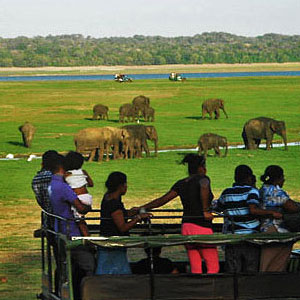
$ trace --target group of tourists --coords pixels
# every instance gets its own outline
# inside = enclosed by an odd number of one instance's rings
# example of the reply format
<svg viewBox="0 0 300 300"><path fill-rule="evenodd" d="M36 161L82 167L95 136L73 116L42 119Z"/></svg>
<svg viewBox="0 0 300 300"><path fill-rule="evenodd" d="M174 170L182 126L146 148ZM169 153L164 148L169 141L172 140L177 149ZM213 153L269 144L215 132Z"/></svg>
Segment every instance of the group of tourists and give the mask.
<svg viewBox="0 0 300 300"><path fill-rule="evenodd" d="M179 196L183 206L182 229L182 235L200 235L213 234L212 221L215 216L214 212L221 212L224 217L223 233L248 234L260 232L287 232L283 222L283 212L299 212L299 207L282 188L284 183L284 173L282 167L275 165L268 166L261 177L262 185L260 191L256 187L256 178L249 166L245 165L240 165L235 168L233 186L226 188L217 200L213 200L214 196L211 189L210 180L206 173L206 165L205 158L196 154L187 154L182 161L188 168L188 176L176 182L166 194L139 207L134 207L127 211L121 199L127 193L127 176L121 172L112 172L108 177L105 183L107 190L102 199L101 208L100 236L121 236L128 235L130 229L143 220L153 217L147 211L164 205ZM82 169L84 159L79 153L69 152L65 157L53 150L49 150L42 156L42 168L34 178L32 182L32 187L38 203L45 211L69 220L67 225L66 221L48 218L44 220L47 227L70 236L88 236L89 232L86 224L81 217L91 209L92 197L88 192L87 188L93 185L93 181L87 172ZM292 247L291 243L284 244L268 245L260 247L250 243L225 245L225 272L268 272L285 270ZM83 272L83 277L95 274L130 274L131 270L125 248L117 249L98 247L95 262L95 254L87 245L81 245L72 249L72 258ZM202 260L204 260L208 273L219 273L218 249L214 246L207 246L189 243L186 247L192 273L202 273ZM57 249L55 236L48 236L48 240L53 247L55 258L57 258Z"/></svg>

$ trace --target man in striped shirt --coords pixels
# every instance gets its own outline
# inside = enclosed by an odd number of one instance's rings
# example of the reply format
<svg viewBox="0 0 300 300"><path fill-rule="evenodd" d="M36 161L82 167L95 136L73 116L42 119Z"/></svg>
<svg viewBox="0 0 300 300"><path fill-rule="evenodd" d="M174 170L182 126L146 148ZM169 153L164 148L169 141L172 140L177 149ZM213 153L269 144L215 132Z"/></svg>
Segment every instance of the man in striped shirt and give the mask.
<svg viewBox="0 0 300 300"><path fill-rule="evenodd" d="M233 186L224 190L219 198L214 204L214 208L223 211L225 217L223 229L223 233L248 234L259 232L260 220L256 217L261 216L270 216L276 218L280 218L281 214L274 211L261 209L259 208L260 200L259 191L253 187L253 181L254 175L250 167L246 165L239 165L235 170L235 182ZM245 244L230 245L226 245L225 250L225 268L227 272L257 272L259 266L260 248L254 244L244 243Z"/></svg>

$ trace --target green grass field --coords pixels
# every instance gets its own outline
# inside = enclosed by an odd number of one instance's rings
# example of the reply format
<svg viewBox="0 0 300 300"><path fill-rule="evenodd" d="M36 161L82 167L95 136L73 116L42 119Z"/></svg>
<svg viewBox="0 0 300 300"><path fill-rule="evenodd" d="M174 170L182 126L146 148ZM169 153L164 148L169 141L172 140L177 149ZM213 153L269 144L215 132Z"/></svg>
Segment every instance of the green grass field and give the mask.
<svg viewBox="0 0 300 300"><path fill-rule="evenodd" d="M130 102L136 96L142 94L150 97L152 106L156 109L156 126L159 136L159 147L163 149L196 146L198 137L204 132L213 132L226 136L231 144L242 144L241 131L246 120L259 116L266 116L286 121L288 141L300 141L300 77L255 78L209 79L192 79L182 83L159 80L136 81L130 84L121 84L105 81L52 82L0 83L0 153L3 157L8 153L20 154L41 153L49 149L61 151L74 150L73 134L82 128L104 126L118 126L118 108L122 103ZM40 167L40 159L29 162L22 159L18 161L0 161L0 224L1 228L0 241L0 277L7 277L7 282L0 283L0 299L34 299L36 293L40 293L40 279L39 240L33 239L32 232L39 227L40 210L36 203L30 186L31 180ZM129 189L124 201L127 207L144 203L167 191L175 181L186 175L186 168L177 163L183 158L183 152L159 153L158 159L153 157L141 159L104 162L100 164L96 162L86 163L84 167L91 175L95 182L95 188L89 189L95 200L94 208L98 208L104 191L104 182L110 172L118 170L127 173ZM230 150L227 158L219 158L209 155L207 162L208 174L211 178L213 191L216 198L224 188L232 184L234 168L239 164L249 164L259 178L268 164L279 164L284 168L286 175L285 188L295 200L300 200L299 172L300 168L300 146L295 146L286 151L281 148L275 148L270 151L260 150L256 151ZM224 98L229 119L221 115L220 120L200 120L202 101L211 97ZM31 122L38 128L31 150L24 148L17 127L27 120ZM93 104L104 103L110 107L109 121L91 121ZM167 206L174 209L181 206L177 198ZM281 141L280 136L275 136L275 140Z"/></svg>

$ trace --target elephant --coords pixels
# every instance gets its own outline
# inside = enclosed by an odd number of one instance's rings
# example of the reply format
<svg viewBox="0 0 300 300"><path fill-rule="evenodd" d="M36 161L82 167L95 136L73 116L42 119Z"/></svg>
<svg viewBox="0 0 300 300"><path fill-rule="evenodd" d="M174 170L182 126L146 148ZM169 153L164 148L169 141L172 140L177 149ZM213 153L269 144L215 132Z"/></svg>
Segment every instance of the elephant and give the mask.
<svg viewBox="0 0 300 300"><path fill-rule="evenodd" d="M285 150L287 150L287 140L285 122L283 121L278 121L271 118L265 117L260 117L251 119L246 122L243 128L242 135L243 140L245 145L245 148L250 150L257 149L262 139L266 139L266 150L270 150L272 145L273 136L275 133L281 136L283 139L285 147Z"/></svg>
<svg viewBox="0 0 300 300"><path fill-rule="evenodd" d="M198 153L200 156L203 152L205 157L207 156L207 150L212 149L214 149L216 155L220 156L221 154L219 147L225 147L225 151L224 156L225 158L227 155L228 149L227 138L216 134L211 133L207 133L200 136L198 142Z"/></svg>
<svg viewBox="0 0 300 300"><path fill-rule="evenodd" d="M142 147L140 139L130 135L130 137L125 139L124 140L123 147L124 157L125 159L132 158L140 158L142 157L141 148Z"/></svg>
<svg viewBox="0 0 300 300"><path fill-rule="evenodd" d="M29 122L25 122L23 125L19 126L18 130L22 133L22 137L23 141L25 147L30 148L31 146L32 141L36 130L35 126Z"/></svg>
<svg viewBox="0 0 300 300"><path fill-rule="evenodd" d="M124 123L125 119L125 117L127 118L127 122L130 122L130 117L132 122L135 122L137 117L138 117L138 111L136 107L132 104L131 103L127 103L122 105L121 106L119 109L119 122L120 122Z"/></svg>
<svg viewBox="0 0 300 300"><path fill-rule="evenodd" d="M99 150L99 154L98 161L102 161L105 150L106 154L106 161L110 160L109 159L109 154L111 147L114 147L114 158L119 158L119 143L123 141L124 139L129 137L129 132L123 129L111 127L103 127L101 128L88 128L80 130L74 137L74 142L76 147L76 151L80 153L86 152L90 153L89 161L93 161L97 150Z"/></svg>
<svg viewBox="0 0 300 300"><path fill-rule="evenodd" d="M149 106L150 107L146 107L145 105L143 112L144 118L146 122L154 122L155 120L155 109Z"/></svg>
<svg viewBox="0 0 300 300"><path fill-rule="evenodd" d="M141 142L141 147L145 152L147 157L151 156L150 155L149 148L147 143L147 139L148 139L154 142L155 152L155 156L157 156L158 148L158 135L156 130L154 126L136 125L126 125L121 128L127 129L132 136L140 140Z"/></svg>
<svg viewBox="0 0 300 300"><path fill-rule="evenodd" d="M105 119L105 116L107 121L108 119L108 113L109 109L108 107L101 104L98 104L93 107L93 120L97 120L98 118L98 117L103 120Z"/></svg>
<svg viewBox="0 0 300 300"><path fill-rule="evenodd" d="M224 100L220 99L206 99L202 104L202 119L204 119L206 114L208 113L210 117L211 120L212 118L213 112L215 115L215 119L219 119L220 115L220 114L219 110L222 109L227 119L228 117L228 116L225 110L224 105Z"/></svg>
<svg viewBox="0 0 300 300"><path fill-rule="evenodd" d="M149 107L150 105L150 99L148 97L142 95L135 97L132 101L132 103L136 108L138 112L138 118L140 115L144 116L144 113L145 107Z"/></svg>

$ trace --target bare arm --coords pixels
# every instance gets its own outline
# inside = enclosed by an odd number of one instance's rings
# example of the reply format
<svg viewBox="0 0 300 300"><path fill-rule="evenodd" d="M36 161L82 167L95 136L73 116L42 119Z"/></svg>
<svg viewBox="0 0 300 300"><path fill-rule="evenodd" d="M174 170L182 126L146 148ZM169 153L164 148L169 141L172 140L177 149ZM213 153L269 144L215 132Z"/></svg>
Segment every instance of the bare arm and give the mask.
<svg viewBox="0 0 300 300"><path fill-rule="evenodd" d="M93 181L89 175L85 170L82 170L83 172L87 177L86 179L88 184L86 185L89 187L93 187L94 185Z"/></svg>
<svg viewBox="0 0 300 300"><path fill-rule="evenodd" d="M170 201L178 196L177 192L173 190L171 190L164 195L163 196L156 199L140 207L141 208L147 209L147 210L159 207L164 205Z"/></svg>
<svg viewBox="0 0 300 300"><path fill-rule="evenodd" d="M117 227L120 232L126 232L131 229L133 226L144 218L148 218L152 215L150 214L144 213L146 214L139 214L134 217L131 221L127 222L125 222L124 215L122 210L118 209L111 214L113 221Z"/></svg>
<svg viewBox="0 0 300 300"><path fill-rule="evenodd" d="M287 200L283 206L283 208L284 208L286 212L291 213L295 213L300 211L300 208L293 200L289 199L291 200Z"/></svg>
<svg viewBox="0 0 300 300"><path fill-rule="evenodd" d="M203 212L204 218L208 220L212 220L213 219L213 215L209 212L210 208L210 201L209 196L210 192L209 187L209 180L206 178L200 180L200 193L202 201Z"/></svg>
<svg viewBox="0 0 300 300"><path fill-rule="evenodd" d="M249 209L251 214L259 216L267 216L272 217L278 219L282 218L282 214L278 212L270 210L261 209L254 204L249 204Z"/></svg>
<svg viewBox="0 0 300 300"><path fill-rule="evenodd" d="M74 201L74 205L78 212L82 214L85 214L91 210L91 206L86 205L82 203L79 199L77 199Z"/></svg>

